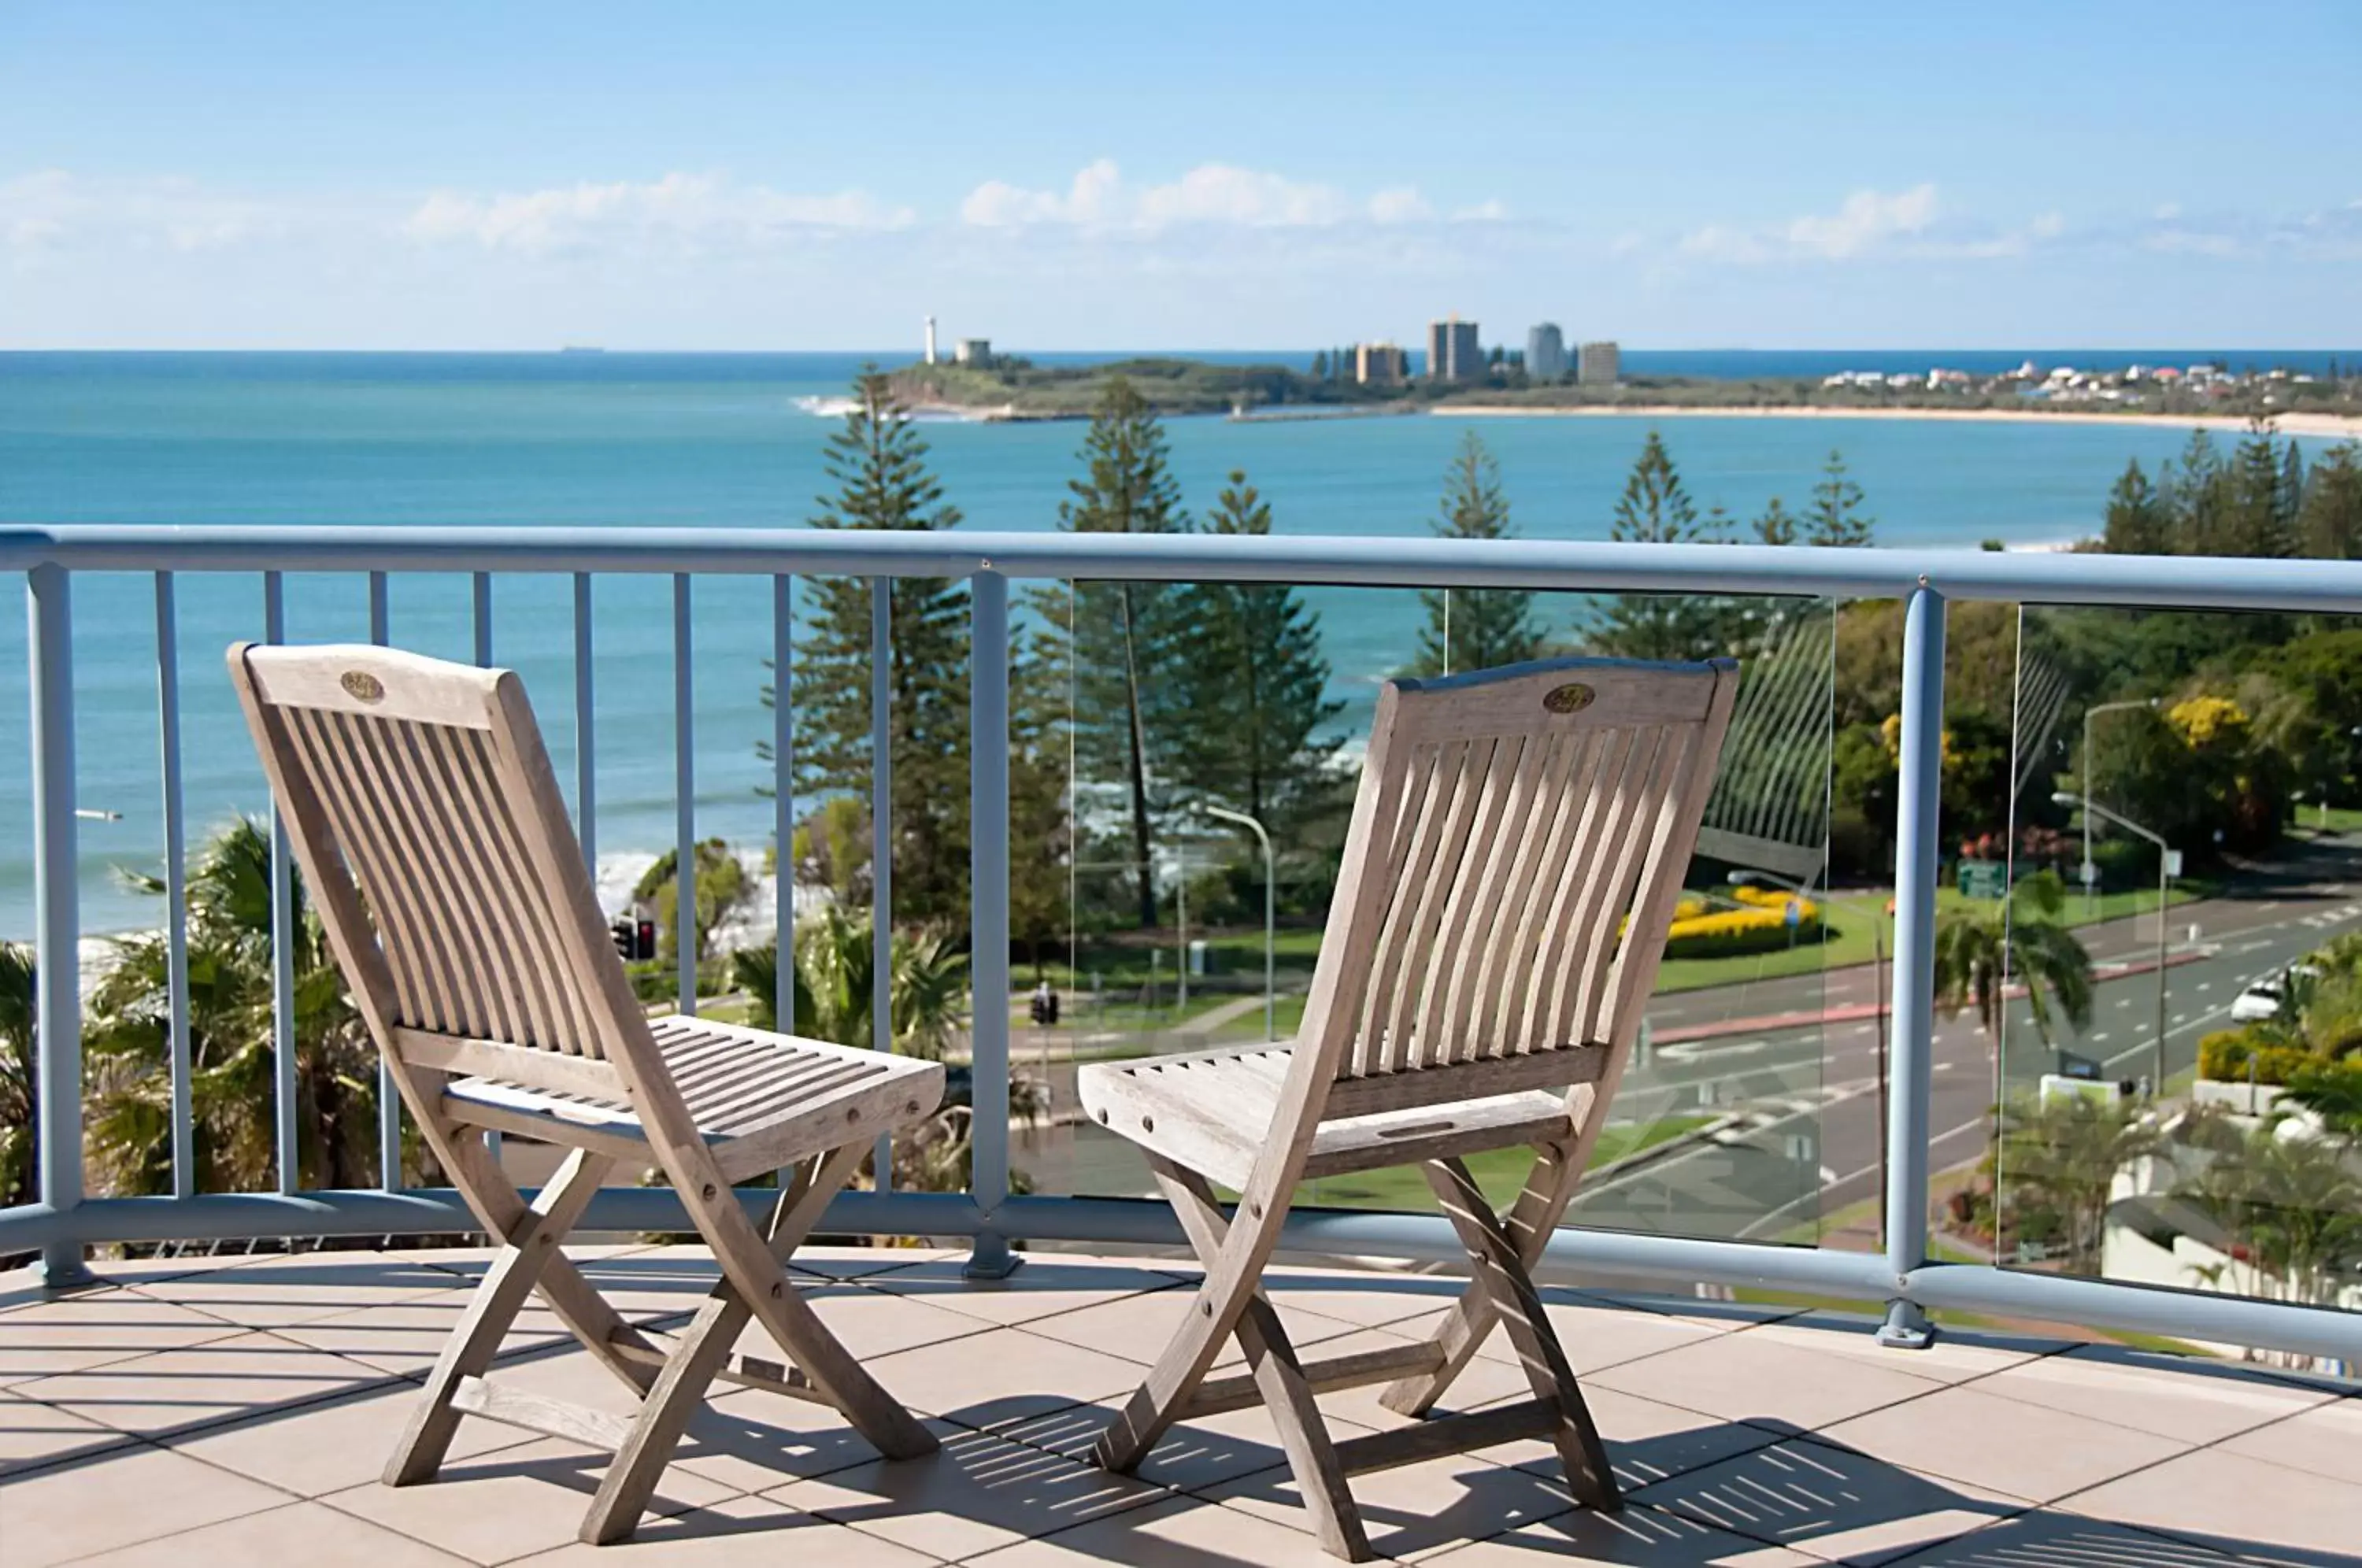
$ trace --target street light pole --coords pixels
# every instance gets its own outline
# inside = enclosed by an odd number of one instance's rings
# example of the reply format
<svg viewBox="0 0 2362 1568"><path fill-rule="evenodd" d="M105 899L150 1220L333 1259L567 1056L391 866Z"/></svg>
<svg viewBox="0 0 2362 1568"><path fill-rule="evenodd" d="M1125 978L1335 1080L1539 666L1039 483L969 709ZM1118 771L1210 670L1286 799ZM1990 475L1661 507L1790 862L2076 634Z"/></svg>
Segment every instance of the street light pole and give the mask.
<svg viewBox="0 0 2362 1568"><path fill-rule="evenodd" d="M2161 1098L2165 1085L2167 1007L2168 909L2170 847L2163 837L2113 811L2092 802L2086 798L2083 801L2087 839L2092 815L2097 815L2156 845L2159 853L2159 896L2157 957L2158 998L2151 1087L2152 1097ZM2076 796L2054 793L2054 801L2062 804L2075 803Z"/></svg>
<svg viewBox="0 0 2362 1568"><path fill-rule="evenodd" d="M1201 808L1209 815L1250 828L1258 841L1264 864L1266 1032L1266 1043L1275 1043L1275 864L1271 839L1260 821L1246 813L1209 803Z"/></svg>
<svg viewBox="0 0 2362 1568"><path fill-rule="evenodd" d="M2157 707L2156 698L2104 703L2086 709L2082 718L2082 750L2078 759L2079 781L2081 787L2081 804L2085 814L2082 834L2082 857L2079 871L2088 904L2095 897L2098 879L2093 861L2091 822L2092 803L2092 720L2101 712Z"/></svg>

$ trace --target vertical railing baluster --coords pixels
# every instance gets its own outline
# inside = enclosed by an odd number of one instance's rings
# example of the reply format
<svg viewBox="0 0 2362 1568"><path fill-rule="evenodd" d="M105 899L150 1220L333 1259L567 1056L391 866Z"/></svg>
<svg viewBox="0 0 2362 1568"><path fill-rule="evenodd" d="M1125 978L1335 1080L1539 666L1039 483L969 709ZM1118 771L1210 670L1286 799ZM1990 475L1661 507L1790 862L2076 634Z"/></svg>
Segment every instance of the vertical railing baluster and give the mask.
<svg viewBox="0 0 2362 1568"><path fill-rule="evenodd" d="M488 572L477 571L471 576L472 661L478 668L489 668L492 661L491 575Z"/></svg>
<svg viewBox="0 0 2362 1568"><path fill-rule="evenodd" d="M80 1038L78 850L71 577L64 568L46 562L28 570L30 744L34 758L32 826L35 838L35 894L38 1175L41 1202L68 1218L83 1202L82 1043ZM56 1241L42 1247L40 1268L44 1285L57 1289L94 1281L77 1241Z"/></svg>
<svg viewBox="0 0 2362 1568"><path fill-rule="evenodd" d="M270 924L272 956L272 1016L275 1161L278 1191L287 1195L301 1188L295 1021L295 950L298 935L293 900L293 869L290 845L275 798L270 807ZM285 642L284 574L275 570L263 573L265 640L274 646Z"/></svg>
<svg viewBox="0 0 2362 1568"><path fill-rule="evenodd" d="M576 765L576 830L579 846L595 889L598 878L596 821L595 715L591 576L585 571L573 575L573 624L574 693L577 749Z"/></svg>
<svg viewBox="0 0 2362 1568"><path fill-rule="evenodd" d="M195 1190L192 1090L192 1053L186 922L185 830L177 636L176 585L172 572L158 571L154 581L164 865L172 1184L175 1198L192 1197Z"/></svg>
<svg viewBox="0 0 2362 1568"><path fill-rule="evenodd" d="M676 859L674 933L676 937L679 1010L685 1015L695 1015L697 1004L696 861L693 746L693 681L690 578L684 572L673 577L674 641L675 645Z"/></svg>
<svg viewBox="0 0 2362 1568"><path fill-rule="evenodd" d="M1922 1348L1931 1342L1932 1329L1919 1307L1900 1295L1910 1274L1926 1261L1928 1193L1927 1137L1932 1075L1934 948L1944 703L1946 601L1923 580L1908 599L1904 636L1897 825L1894 959L1892 973L1890 1078L1887 1127L1886 1260L1899 1295L1889 1300L1879 1341L1902 1348Z"/></svg>
<svg viewBox="0 0 2362 1568"><path fill-rule="evenodd" d="M403 1188L402 1153L403 1106L390 1064L381 1054L378 1069L378 1132L380 1185L382 1190L392 1191ZM369 639L372 646L390 646L390 574L381 570L368 573Z"/></svg>
<svg viewBox="0 0 2362 1568"><path fill-rule="evenodd" d="M872 951L872 1033L874 1049L891 1053L895 1046L891 1011L892 977L892 780L891 728L892 710L890 603L892 579L881 576L870 579L871 617L871 712L873 904ZM881 1193L892 1189L891 1136L877 1138L874 1154L874 1189Z"/></svg>
<svg viewBox="0 0 2362 1568"><path fill-rule="evenodd" d="M973 1277L1005 1277L1018 1262L992 1218L1010 1193L1010 824L1009 821L1010 665L1007 578L986 569L972 579L970 705L972 948L971 1070L972 1197L985 1215L964 1271Z"/></svg>
<svg viewBox="0 0 2362 1568"><path fill-rule="evenodd" d="M794 823L792 675L792 578L785 573L773 578L773 622L774 703L772 741L774 763L774 831L776 848L775 911L776 954L774 1001L777 1027L784 1032L794 1030L793 994L795 953L793 830Z"/></svg>

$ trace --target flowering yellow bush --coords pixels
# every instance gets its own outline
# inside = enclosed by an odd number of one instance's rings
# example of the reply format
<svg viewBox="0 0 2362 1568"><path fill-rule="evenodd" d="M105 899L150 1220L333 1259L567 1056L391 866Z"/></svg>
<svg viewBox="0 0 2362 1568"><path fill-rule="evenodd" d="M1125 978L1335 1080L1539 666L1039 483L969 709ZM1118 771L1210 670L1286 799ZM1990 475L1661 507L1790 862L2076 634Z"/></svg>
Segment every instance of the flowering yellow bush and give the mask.
<svg viewBox="0 0 2362 1568"><path fill-rule="evenodd" d="M1666 953L1668 957L1704 957L1742 955L1787 945L1792 938L1785 913L1792 898L1802 906L1793 940L1810 944L1822 940L1822 912L1816 901L1778 889L1744 887L1733 890L1733 900L1745 907L1734 910L1709 911L1703 897L1684 896L1669 928Z"/></svg>
<svg viewBox="0 0 2362 1568"><path fill-rule="evenodd" d="M2167 720L2191 747L2206 746L2219 738L2232 739L2249 723L2249 717L2237 702L2228 699L2206 694L2184 700L2167 710Z"/></svg>

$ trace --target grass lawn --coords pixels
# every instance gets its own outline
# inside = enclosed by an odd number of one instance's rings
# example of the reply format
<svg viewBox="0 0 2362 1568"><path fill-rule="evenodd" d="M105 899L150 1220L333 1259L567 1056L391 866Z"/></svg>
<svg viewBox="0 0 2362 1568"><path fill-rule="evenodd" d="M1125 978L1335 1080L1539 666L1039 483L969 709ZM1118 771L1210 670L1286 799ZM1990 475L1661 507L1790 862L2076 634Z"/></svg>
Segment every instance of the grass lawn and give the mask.
<svg viewBox="0 0 2362 1568"><path fill-rule="evenodd" d="M1393 1168L1333 1177L1299 1187L1295 1202L1309 1206L1423 1212L1434 1211L1434 1198L1423 1176L1416 1168ZM1613 1123L1604 1130L1590 1163L1595 1167L1668 1141L1705 1123L1710 1117L1666 1117L1646 1124ZM1482 1189L1496 1208L1507 1205L1521 1188L1534 1160L1529 1150L1507 1149L1470 1156L1467 1163Z"/></svg>

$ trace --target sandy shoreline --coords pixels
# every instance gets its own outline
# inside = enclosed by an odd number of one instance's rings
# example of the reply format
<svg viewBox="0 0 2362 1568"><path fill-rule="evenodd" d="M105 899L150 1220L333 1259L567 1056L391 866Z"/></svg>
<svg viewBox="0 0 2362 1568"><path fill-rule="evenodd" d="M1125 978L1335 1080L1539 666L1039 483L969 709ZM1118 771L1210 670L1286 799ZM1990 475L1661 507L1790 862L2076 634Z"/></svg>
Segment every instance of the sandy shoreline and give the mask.
<svg viewBox="0 0 2362 1568"><path fill-rule="evenodd" d="M2181 428L2241 431L2248 425L2245 417L2225 415L2146 414L2103 411L2048 411L1997 409L1839 408L1811 405L1775 405L1717 407L1670 404L1554 407L1490 404L1462 404L1431 408L1431 414L1488 417L1803 418L2035 423L2079 423L2128 425L2160 425ZM2278 416L2276 425L2282 436L2310 436L2334 438L2362 438L2362 416L2318 414L2290 414Z"/></svg>

